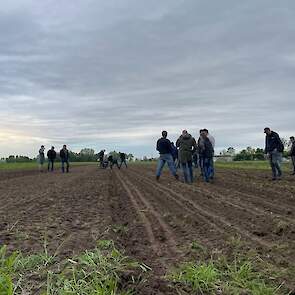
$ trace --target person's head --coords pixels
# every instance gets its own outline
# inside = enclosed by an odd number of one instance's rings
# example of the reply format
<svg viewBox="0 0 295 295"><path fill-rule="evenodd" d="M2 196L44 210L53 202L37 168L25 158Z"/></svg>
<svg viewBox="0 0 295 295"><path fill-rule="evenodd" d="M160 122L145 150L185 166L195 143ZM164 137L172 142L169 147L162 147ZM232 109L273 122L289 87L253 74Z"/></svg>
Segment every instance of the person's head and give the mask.
<svg viewBox="0 0 295 295"><path fill-rule="evenodd" d="M271 133L271 131L269 127L265 127L264 129L264 133L267 135L270 135Z"/></svg>
<svg viewBox="0 0 295 295"><path fill-rule="evenodd" d="M294 136L291 136L290 139L291 142L293 143L295 140Z"/></svg>
<svg viewBox="0 0 295 295"><path fill-rule="evenodd" d="M52 146L51 149L54 150L54 146Z"/></svg>
<svg viewBox="0 0 295 295"><path fill-rule="evenodd" d="M199 132L200 136L201 135L204 129L200 129Z"/></svg>
<svg viewBox="0 0 295 295"><path fill-rule="evenodd" d="M45 148L44 145L41 145L41 148L44 149Z"/></svg>
<svg viewBox="0 0 295 295"><path fill-rule="evenodd" d="M208 129L203 129L203 131L207 136L209 133Z"/></svg>
<svg viewBox="0 0 295 295"><path fill-rule="evenodd" d="M168 132L166 131L162 131L162 136L163 138L167 138Z"/></svg>
<svg viewBox="0 0 295 295"><path fill-rule="evenodd" d="M182 133L183 136L188 134L187 130L183 130Z"/></svg>
<svg viewBox="0 0 295 295"><path fill-rule="evenodd" d="M63 145L63 149L66 149L68 147L65 145Z"/></svg>

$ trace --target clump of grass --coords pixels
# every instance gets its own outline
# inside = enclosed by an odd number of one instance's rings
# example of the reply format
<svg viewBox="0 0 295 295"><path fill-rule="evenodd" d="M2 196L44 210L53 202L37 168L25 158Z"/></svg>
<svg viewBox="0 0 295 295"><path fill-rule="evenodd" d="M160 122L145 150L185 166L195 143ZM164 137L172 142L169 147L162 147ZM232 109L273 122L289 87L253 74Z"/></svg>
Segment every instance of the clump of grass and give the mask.
<svg viewBox="0 0 295 295"><path fill-rule="evenodd" d="M217 260L206 262L191 262L184 264L167 276L169 280L175 283L176 289L191 290L188 292L197 292L201 294L215 294L217 293L233 295L240 294L263 295L270 295L279 294L280 286L274 286L264 277L263 273L258 272L255 268L255 263L251 260L236 258L230 262L224 257Z"/></svg>
<svg viewBox="0 0 295 295"><path fill-rule="evenodd" d="M83 253L75 257L66 259L62 261L58 261L56 255L50 255L44 242L44 252L28 255L24 255L19 252L14 252L8 255L6 246L0 247L0 294L6 295L23 294L31 294L36 293L46 295L84 295L88 294L115 295L126 295L132 294L136 287L140 285L143 273L151 269L147 266L136 262L123 255L118 249L116 249L113 242L108 240L103 240L98 242L97 247L91 251L87 250ZM37 278L38 284L33 280Z"/></svg>
<svg viewBox="0 0 295 295"><path fill-rule="evenodd" d="M180 283L190 287L192 291L202 293L207 292L205 293L210 294L215 291L219 281L219 275L218 270L213 263L206 264L206 263L195 264L193 263L186 263L181 266L179 270L176 271L170 275L170 279L174 282Z"/></svg>
<svg viewBox="0 0 295 295"><path fill-rule="evenodd" d="M60 274L48 273L47 295L61 295L65 294L70 295L78 294L82 295L91 294L132 294L135 286L138 282L138 278L135 278L135 270L143 269L140 264L131 260L127 257L123 255L116 249L111 241L100 241L98 247L91 251L86 251L82 254L69 260ZM129 271L129 281L125 282L121 280L121 275ZM124 284L128 285L129 290L124 291Z"/></svg>

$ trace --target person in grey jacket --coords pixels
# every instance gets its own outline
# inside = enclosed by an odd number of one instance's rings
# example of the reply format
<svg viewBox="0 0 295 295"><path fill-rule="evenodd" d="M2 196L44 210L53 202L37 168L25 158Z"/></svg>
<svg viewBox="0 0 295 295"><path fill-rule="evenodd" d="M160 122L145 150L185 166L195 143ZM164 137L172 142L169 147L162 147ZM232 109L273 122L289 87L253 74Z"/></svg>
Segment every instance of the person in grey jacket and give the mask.
<svg viewBox="0 0 295 295"><path fill-rule="evenodd" d="M183 170L184 179L186 183L190 183L193 182L192 157L193 153L197 147L196 139L192 137L187 131L188 130L183 130L181 135L178 139L175 146L179 148L179 161Z"/></svg>

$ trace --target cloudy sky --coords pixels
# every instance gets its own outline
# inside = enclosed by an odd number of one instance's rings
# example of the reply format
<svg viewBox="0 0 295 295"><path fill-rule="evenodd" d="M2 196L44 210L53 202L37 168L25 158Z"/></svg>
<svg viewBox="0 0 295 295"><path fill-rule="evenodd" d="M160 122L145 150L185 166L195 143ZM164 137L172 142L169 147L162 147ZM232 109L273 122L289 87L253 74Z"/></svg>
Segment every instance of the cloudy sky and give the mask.
<svg viewBox="0 0 295 295"><path fill-rule="evenodd" d="M66 142L71 150L77 151L84 147L115 149L133 153L138 156L147 155L156 155L154 144L162 129L167 129L171 139L175 140L183 128L196 136L200 128L207 127L216 138L217 150L230 146L238 148L249 146L263 146L264 139L263 128L268 125L285 137L294 134L295 86L295 0L257 0L160 0L11 0L1 2L0 13L0 156L15 154L36 155L39 146L44 143L47 148L52 144L58 148Z"/></svg>

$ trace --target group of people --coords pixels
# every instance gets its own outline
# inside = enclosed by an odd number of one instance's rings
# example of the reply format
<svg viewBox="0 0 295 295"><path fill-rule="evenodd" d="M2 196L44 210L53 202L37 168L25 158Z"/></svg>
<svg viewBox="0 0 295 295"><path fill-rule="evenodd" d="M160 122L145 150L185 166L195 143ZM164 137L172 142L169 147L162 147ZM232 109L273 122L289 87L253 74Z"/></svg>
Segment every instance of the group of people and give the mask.
<svg viewBox="0 0 295 295"><path fill-rule="evenodd" d="M158 162L156 174L156 179L159 180L162 172L163 167L167 164L172 175L177 179L179 179L179 175L177 173L177 168L181 168L183 172L184 182L188 183L192 183L194 179L193 170L193 163L196 167L200 167L201 175L207 183L214 179L214 160L213 162L214 155L215 139L209 132L207 129L201 129L199 135L198 141L196 141L194 137L185 130L183 130L181 136L176 140L176 145L167 138L168 134L167 131L162 131L162 137L157 142L156 149L160 155Z"/></svg>
<svg viewBox="0 0 295 295"><path fill-rule="evenodd" d="M284 145L278 134L270 129L271 128L267 127L263 129L265 134L266 134L265 141L265 153L268 157L270 162L270 164L272 171L272 180L276 180L281 178L282 174L281 164L282 160L282 157L284 149ZM295 175L295 141L294 136L291 136L290 139L291 144L291 148L289 154L292 160L293 170L292 175Z"/></svg>
<svg viewBox="0 0 295 295"><path fill-rule="evenodd" d="M66 170L67 174L69 171L69 152L66 145L63 145L63 147L60 151L59 154L61 161L61 167L63 174ZM54 146L53 146L49 149L47 153L48 163L48 171L54 172L54 164L56 160L57 156ZM45 148L43 144L39 150L38 158L39 168L39 169L42 173L45 160Z"/></svg>
<svg viewBox="0 0 295 295"><path fill-rule="evenodd" d="M184 182L188 183L192 183L194 179L193 170L193 163L196 168L200 167L201 174L206 182L210 182L210 180L214 179L214 155L215 139L209 132L207 129L201 129L201 131L197 142L194 137L185 130L183 130L181 136L176 140L176 145L167 138L168 134L167 131L162 131L162 137L157 142L156 149L160 155L158 162L156 173L156 179L159 180L162 172L163 167L167 164L172 175L178 180L180 176L176 173L178 168L182 168L183 174ZM284 149L284 145L279 135L268 127L263 129L266 135L265 140L265 153L269 160L272 171L272 180L280 179L282 175L281 163ZM295 140L294 135L290 137L291 146L289 154L292 160L293 170L292 175L295 175Z"/></svg>
<svg viewBox="0 0 295 295"><path fill-rule="evenodd" d="M115 153L105 154L105 150L101 150L98 154L100 166L100 168L107 169L105 168L110 167L111 170L115 164L119 170L122 166L124 164L126 168L128 168L127 163L127 158L125 153L121 152L119 152L118 157Z"/></svg>

